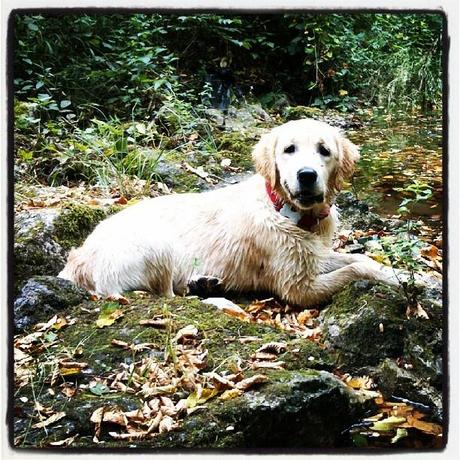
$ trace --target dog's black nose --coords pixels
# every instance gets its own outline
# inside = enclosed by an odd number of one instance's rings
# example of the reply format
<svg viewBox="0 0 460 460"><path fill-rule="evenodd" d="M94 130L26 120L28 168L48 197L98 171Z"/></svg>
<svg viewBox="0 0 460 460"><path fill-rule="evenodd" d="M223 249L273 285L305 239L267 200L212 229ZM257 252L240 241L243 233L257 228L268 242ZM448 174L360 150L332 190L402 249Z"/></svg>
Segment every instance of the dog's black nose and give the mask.
<svg viewBox="0 0 460 460"><path fill-rule="evenodd" d="M310 168L302 168L297 172L298 180L300 185L306 187L310 187L314 185L317 179L318 175L316 171L314 169Z"/></svg>

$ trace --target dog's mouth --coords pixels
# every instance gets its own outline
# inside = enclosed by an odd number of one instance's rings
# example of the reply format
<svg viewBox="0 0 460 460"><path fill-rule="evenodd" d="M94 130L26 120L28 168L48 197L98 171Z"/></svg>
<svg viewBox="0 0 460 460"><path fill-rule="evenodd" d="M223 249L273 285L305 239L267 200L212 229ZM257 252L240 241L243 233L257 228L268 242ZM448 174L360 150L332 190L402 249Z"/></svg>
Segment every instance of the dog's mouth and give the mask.
<svg viewBox="0 0 460 460"><path fill-rule="evenodd" d="M315 204L324 202L324 193L317 193L302 191L296 193L292 193L286 183L285 188L288 193L291 202L299 205L299 207L306 208L313 206Z"/></svg>
<svg viewBox="0 0 460 460"><path fill-rule="evenodd" d="M304 207L314 205L312 204L320 203L324 201L324 194L313 194L302 192L292 195L292 199L300 204Z"/></svg>

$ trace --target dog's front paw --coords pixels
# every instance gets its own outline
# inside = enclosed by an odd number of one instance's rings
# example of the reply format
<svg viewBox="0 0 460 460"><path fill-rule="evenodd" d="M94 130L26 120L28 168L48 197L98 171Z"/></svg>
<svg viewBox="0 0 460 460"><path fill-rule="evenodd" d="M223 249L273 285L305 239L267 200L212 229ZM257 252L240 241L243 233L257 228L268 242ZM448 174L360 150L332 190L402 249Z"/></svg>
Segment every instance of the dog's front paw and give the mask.
<svg viewBox="0 0 460 460"><path fill-rule="evenodd" d="M187 286L189 295L197 295L201 297L207 297L221 295L223 292L223 287L222 280L219 278L211 276L195 275L188 282Z"/></svg>

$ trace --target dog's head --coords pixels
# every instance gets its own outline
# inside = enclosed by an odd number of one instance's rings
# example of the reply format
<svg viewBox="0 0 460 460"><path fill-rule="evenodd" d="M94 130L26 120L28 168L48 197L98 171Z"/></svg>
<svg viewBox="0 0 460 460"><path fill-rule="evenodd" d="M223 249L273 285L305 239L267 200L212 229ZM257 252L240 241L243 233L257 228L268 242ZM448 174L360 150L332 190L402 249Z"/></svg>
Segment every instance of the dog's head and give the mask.
<svg viewBox="0 0 460 460"><path fill-rule="evenodd" d="M342 187L344 180L352 175L355 163L359 158L358 148L342 135L339 130L323 122L309 119L303 119L289 122L273 129L262 137L253 150L253 158L257 172L262 175L271 186L285 201L290 203L299 210L306 210L319 203L330 203L333 197Z"/></svg>

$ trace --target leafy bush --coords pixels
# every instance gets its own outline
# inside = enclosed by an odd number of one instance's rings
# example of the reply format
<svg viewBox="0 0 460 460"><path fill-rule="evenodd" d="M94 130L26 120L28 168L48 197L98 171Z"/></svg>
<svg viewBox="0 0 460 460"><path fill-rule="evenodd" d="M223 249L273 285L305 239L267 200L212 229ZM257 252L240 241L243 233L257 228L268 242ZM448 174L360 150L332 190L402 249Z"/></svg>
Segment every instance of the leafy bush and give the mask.
<svg viewBox="0 0 460 460"><path fill-rule="evenodd" d="M14 72L15 94L20 100L33 100L39 103L44 115L51 119L64 110L86 121L97 114L101 116L116 115L123 119L155 114L172 96L196 105L205 89L206 75L222 66L230 69L246 97L285 93L293 103L350 110L363 103L430 108L440 105L441 89L441 46L442 16L437 14L361 14L248 15L244 16L204 14L186 16L150 14L110 15L16 15Z"/></svg>

